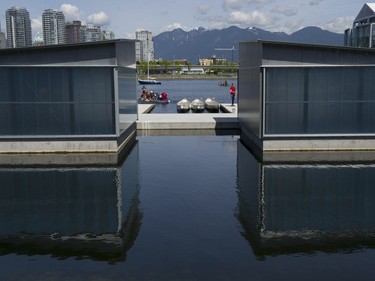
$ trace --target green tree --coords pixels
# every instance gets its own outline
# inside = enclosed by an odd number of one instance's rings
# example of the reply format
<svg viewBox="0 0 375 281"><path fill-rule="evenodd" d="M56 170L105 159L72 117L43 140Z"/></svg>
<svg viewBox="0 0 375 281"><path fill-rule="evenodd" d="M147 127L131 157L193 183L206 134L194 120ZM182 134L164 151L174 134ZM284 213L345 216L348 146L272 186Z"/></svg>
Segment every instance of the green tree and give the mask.
<svg viewBox="0 0 375 281"><path fill-rule="evenodd" d="M139 73L146 74L147 74L147 61L140 61L138 65L138 69Z"/></svg>
<svg viewBox="0 0 375 281"><path fill-rule="evenodd" d="M167 72L169 67L171 64L171 62L169 61L164 60L163 62L162 60L162 64L164 68L164 71Z"/></svg>

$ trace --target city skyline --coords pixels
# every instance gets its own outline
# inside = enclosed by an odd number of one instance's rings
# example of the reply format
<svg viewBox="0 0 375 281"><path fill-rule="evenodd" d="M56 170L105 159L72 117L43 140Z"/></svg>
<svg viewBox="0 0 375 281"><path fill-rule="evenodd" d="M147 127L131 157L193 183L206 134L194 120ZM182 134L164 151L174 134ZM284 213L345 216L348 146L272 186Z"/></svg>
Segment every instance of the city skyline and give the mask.
<svg viewBox="0 0 375 281"><path fill-rule="evenodd" d="M194 0L188 1L164 0L162 4L155 1L145 0L126 2L118 0L112 0L109 6L107 2L95 0L88 3L82 0L68 1L48 1L36 0L32 2L24 0L2 0L0 4L0 16L2 32L5 28L5 11L14 5L24 7L29 11L32 24L33 37L42 30L42 17L43 11L50 8L62 11L66 17L66 21L79 20L85 23L98 25L104 29L113 31L117 38L135 38L135 31L141 29L149 30L155 36L165 31L181 28L187 31L200 27L208 29L219 29L234 25L242 28L253 26L274 32L281 31L289 34L307 26L316 26L337 33L342 33L351 26L355 17L366 2L356 0L348 2L343 5L341 0L307 0L303 1L289 0Z"/></svg>

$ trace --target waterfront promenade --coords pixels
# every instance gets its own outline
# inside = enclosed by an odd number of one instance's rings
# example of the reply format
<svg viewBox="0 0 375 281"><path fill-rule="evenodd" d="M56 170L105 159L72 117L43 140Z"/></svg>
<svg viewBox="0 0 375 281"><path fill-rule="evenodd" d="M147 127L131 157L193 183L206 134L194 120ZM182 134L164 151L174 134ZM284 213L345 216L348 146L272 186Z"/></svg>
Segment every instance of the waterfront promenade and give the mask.
<svg viewBox="0 0 375 281"><path fill-rule="evenodd" d="M240 124L238 118L238 109L236 103L233 107L229 104L221 104L222 110L224 112L218 113L173 113L151 114L147 113L152 109L153 105L143 104L138 104L138 113L137 130L169 130L173 129L180 130L209 129L240 129Z"/></svg>

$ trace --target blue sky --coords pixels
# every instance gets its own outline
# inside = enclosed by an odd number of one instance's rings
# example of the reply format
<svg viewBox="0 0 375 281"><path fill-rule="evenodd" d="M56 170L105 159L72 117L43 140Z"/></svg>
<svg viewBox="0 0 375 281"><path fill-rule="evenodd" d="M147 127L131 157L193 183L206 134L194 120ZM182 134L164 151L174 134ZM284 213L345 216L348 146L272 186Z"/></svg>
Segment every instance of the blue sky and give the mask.
<svg viewBox="0 0 375 281"><path fill-rule="evenodd" d="M200 27L210 29L223 28L234 25L243 28L253 26L270 31L282 31L289 34L307 26L317 26L327 30L339 33L343 33L345 29L351 27L353 21L365 3L358 0L218 0L109 0L73 0L69 1L41 0L0 0L0 12L1 28L5 31L5 11L12 6L19 6L24 7L29 11L32 22L33 34L41 30L41 15L45 9L52 8L63 11L67 20L79 19L85 23L93 23L99 25L103 28L115 32L116 38L134 38L134 34L137 29L145 29L151 31L154 36L162 32L177 28L181 28L187 31Z"/></svg>

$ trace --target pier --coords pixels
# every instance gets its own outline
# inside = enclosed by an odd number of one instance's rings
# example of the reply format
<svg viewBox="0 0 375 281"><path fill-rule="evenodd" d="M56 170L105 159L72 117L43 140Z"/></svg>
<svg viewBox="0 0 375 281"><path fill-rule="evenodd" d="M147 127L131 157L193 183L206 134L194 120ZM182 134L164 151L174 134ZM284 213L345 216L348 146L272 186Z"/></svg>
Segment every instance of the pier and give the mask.
<svg viewBox="0 0 375 281"><path fill-rule="evenodd" d="M222 129L240 129L240 124L238 118L238 110L236 103L233 107L229 104L221 104L221 113L171 113L151 114L149 113L152 109L154 105L142 104L138 104L138 119L136 123L137 130L177 130Z"/></svg>

